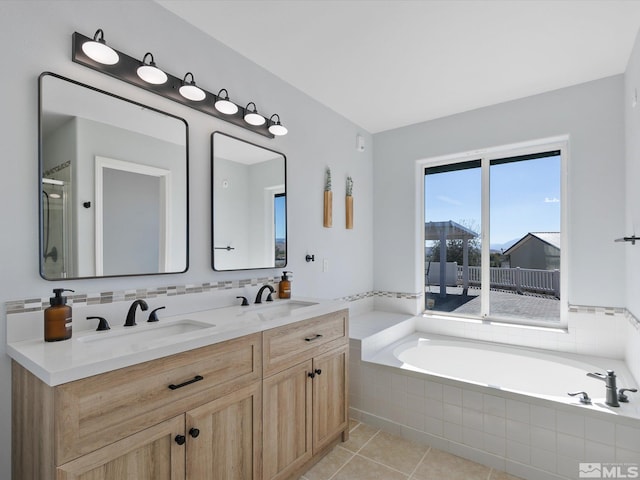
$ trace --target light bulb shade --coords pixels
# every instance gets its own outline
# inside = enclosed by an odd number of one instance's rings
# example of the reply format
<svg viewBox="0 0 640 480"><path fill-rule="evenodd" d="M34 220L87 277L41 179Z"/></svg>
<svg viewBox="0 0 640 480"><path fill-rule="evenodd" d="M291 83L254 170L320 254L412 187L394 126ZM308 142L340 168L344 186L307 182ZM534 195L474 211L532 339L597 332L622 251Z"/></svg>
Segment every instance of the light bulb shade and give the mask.
<svg viewBox="0 0 640 480"><path fill-rule="evenodd" d="M254 102L250 102L245 108L245 113L244 118L245 122L251 125L258 126L263 125L266 121L265 117L257 113L257 109ZM251 105L253 105L253 109L250 108Z"/></svg>
<svg viewBox="0 0 640 480"><path fill-rule="evenodd" d="M265 117L257 113L252 113L250 112L245 114L244 119L247 123L251 125L258 126L263 125L266 121Z"/></svg>
<svg viewBox="0 0 640 480"><path fill-rule="evenodd" d="M205 99L206 95L204 91L198 87L197 87L192 73L188 72L185 76L183 80L183 85L179 88L179 92L183 97L193 101L201 101ZM190 75L191 77L191 81L187 81L187 77Z"/></svg>
<svg viewBox="0 0 640 480"><path fill-rule="evenodd" d="M220 112L225 114L230 115L234 114L238 112L238 107L234 103L229 100L228 92L225 89L221 89L217 95L217 99L214 105L216 109ZM223 97L222 92L226 93Z"/></svg>
<svg viewBox="0 0 640 480"><path fill-rule="evenodd" d="M104 40L102 30L98 29L92 41L88 41L82 44L82 50L91 59L99 63L107 65L113 65L119 62L119 55L111 47L107 46Z"/></svg>
<svg viewBox="0 0 640 480"><path fill-rule="evenodd" d="M179 93L184 97L190 100L195 101L201 101L205 99L206 95L204 91L198 87L194 85L184 85L179 88Z"/></svg>
<svg viewBox="0 0 640 480"><path fill-rule="evenodd" d="M268 128L269 132L276 136L282 136L288 134L288 129L281 124L280 119L278 114L273 114L270 119L270 125ZM275 123L273 120L274 117L279 117Z"/></svg>
<svg viewBox="0 0 640 480"><path fill-rule="evenodd" d="M161 70L157 68L151 53L146 53L143 59L142 65L137 69L137 73L140 78L146 82L157 85L163 84L167 82L168 78L166 74ZM150 61L147 65L146 60L149 55L151 57Z"/></svg>

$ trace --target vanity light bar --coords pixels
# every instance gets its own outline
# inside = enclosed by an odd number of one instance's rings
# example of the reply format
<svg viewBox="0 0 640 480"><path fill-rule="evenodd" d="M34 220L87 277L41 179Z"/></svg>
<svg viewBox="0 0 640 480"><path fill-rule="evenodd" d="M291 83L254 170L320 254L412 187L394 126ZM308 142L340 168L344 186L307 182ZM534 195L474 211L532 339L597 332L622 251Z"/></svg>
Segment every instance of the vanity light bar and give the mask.
<svg viewBox="0 0 640 480"><path fill-rule="evenodd" d="M199 87L196 87L205 94L204 100L191 100L180 94L180 88L185 85L185 79L176 77L164 71L167 77L167 81L161 84L154 84L146 82L137 74L138 68L144 65L142 61L115 50L118 57L117 63L111 64L104 64L97 61L88 56L83 49L84 43L96 41L75 31L72 37L72 60L77 63L101 72L154 93L181 104L241 127L269 138L274 138L275 135L282 135L282 129L276 129L277 133L272 133L272 127L276 124L271 121L267 121L260 125L249 123L245 118L245 114L254 112L247 112L244 108L229 101L226 89L219 90L218 96ZM224 111L234 113L226 113L216 108L215 103L230 107L234 104L237 109L229 108ZM270 117L278 116L277 124L280 128L279 115L275 114Z"/></svg>

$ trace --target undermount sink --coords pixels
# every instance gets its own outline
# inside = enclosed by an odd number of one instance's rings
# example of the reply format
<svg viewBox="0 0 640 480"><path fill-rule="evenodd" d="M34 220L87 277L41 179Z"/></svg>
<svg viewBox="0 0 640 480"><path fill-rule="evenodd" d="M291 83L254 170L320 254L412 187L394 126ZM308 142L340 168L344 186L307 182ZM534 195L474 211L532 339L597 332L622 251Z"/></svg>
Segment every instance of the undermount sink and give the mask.
<svg viewBox="0 0 640 480"><path fill-rule="evenodd" d="M302 301L294 300L286 301L279 302L274 305L267 305L259 307L256 312L259 318L264 321L272 320L291 315L293 311L298 309L318 304L315 302Z"/></svg>
<svg viewBox="0 0 640 480"><path fill-rule="evenodd" d="M95 345L116 344L138 344L150 342L155 340L172 338L177 335L205 329L215 327L215 325L186 319L166 324L152 324L146 323L131 327L127 327L122 329L112 330L97 333L78 338L79 342Z"/></svg>

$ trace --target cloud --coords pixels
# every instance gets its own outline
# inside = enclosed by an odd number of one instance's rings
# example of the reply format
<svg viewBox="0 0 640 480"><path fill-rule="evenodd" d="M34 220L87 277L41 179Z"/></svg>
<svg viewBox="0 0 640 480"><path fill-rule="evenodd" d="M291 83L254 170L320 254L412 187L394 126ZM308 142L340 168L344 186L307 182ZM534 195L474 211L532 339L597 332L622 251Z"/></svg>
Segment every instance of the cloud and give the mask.
<svg viewBox="0 0 640 480"><path fill-rule="evenodd" d="M550 198L545 196L544 203L560 203L560 200L556 197Z"/></svg>
<svg viewBox="0 0 640 480"><path fill-rule="evenodd" d="M452 205L459 206L463 205L463 203L459 201L452 198L446 196L438 195L436 198L441 201Z"/></svg>

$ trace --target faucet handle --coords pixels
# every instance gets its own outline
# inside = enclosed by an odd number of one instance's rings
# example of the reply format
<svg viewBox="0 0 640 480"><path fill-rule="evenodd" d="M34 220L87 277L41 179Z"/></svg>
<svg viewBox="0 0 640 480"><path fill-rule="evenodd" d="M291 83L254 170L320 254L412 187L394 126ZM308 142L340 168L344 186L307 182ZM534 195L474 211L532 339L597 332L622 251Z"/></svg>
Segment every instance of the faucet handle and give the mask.
<svg viewBox="0 0 640 480"><path fill-rule="evenodd" d="M591 399L588 395L588 393L583 391L579 391L581 392L568 393L568 395L574 397L572 396L582 395L581 399L580 397L580 402L584 404L590 404L592 403Z"/></svg>
<svg viewBox="0 0 640 480"><path fill-rule="evenodd" d="M110 327L106 319L102 317L94 316L90 316L85 318L88 320L92 320L95 319L99 320L98 326L96 330L97 331L103 331L110 330Z"/></svg>
<svg viewBox="0 0 640 480"><path fill-rule="evenodd" d="M249 306L249 303L246 297L242 296L236 296L237 299L242 299L241 307L242 306Z"/></svg>
<svg viewBox="0 0 640 480"><path fill-rule="evenodd" d="M627 391L635 393L638 391L636 388L624 388L619 390L618 397L618 401L621 402L626 403L629 401L628 396L623 392Z"/></svg>
<svg viewBox="0 0 640 480"><path fill-rule="evenodd" d="M164 309L167 307L163 306L155 309L150 312L147 322L155 322L159 321L159 319L156 312L159 310Z"/></svg>

